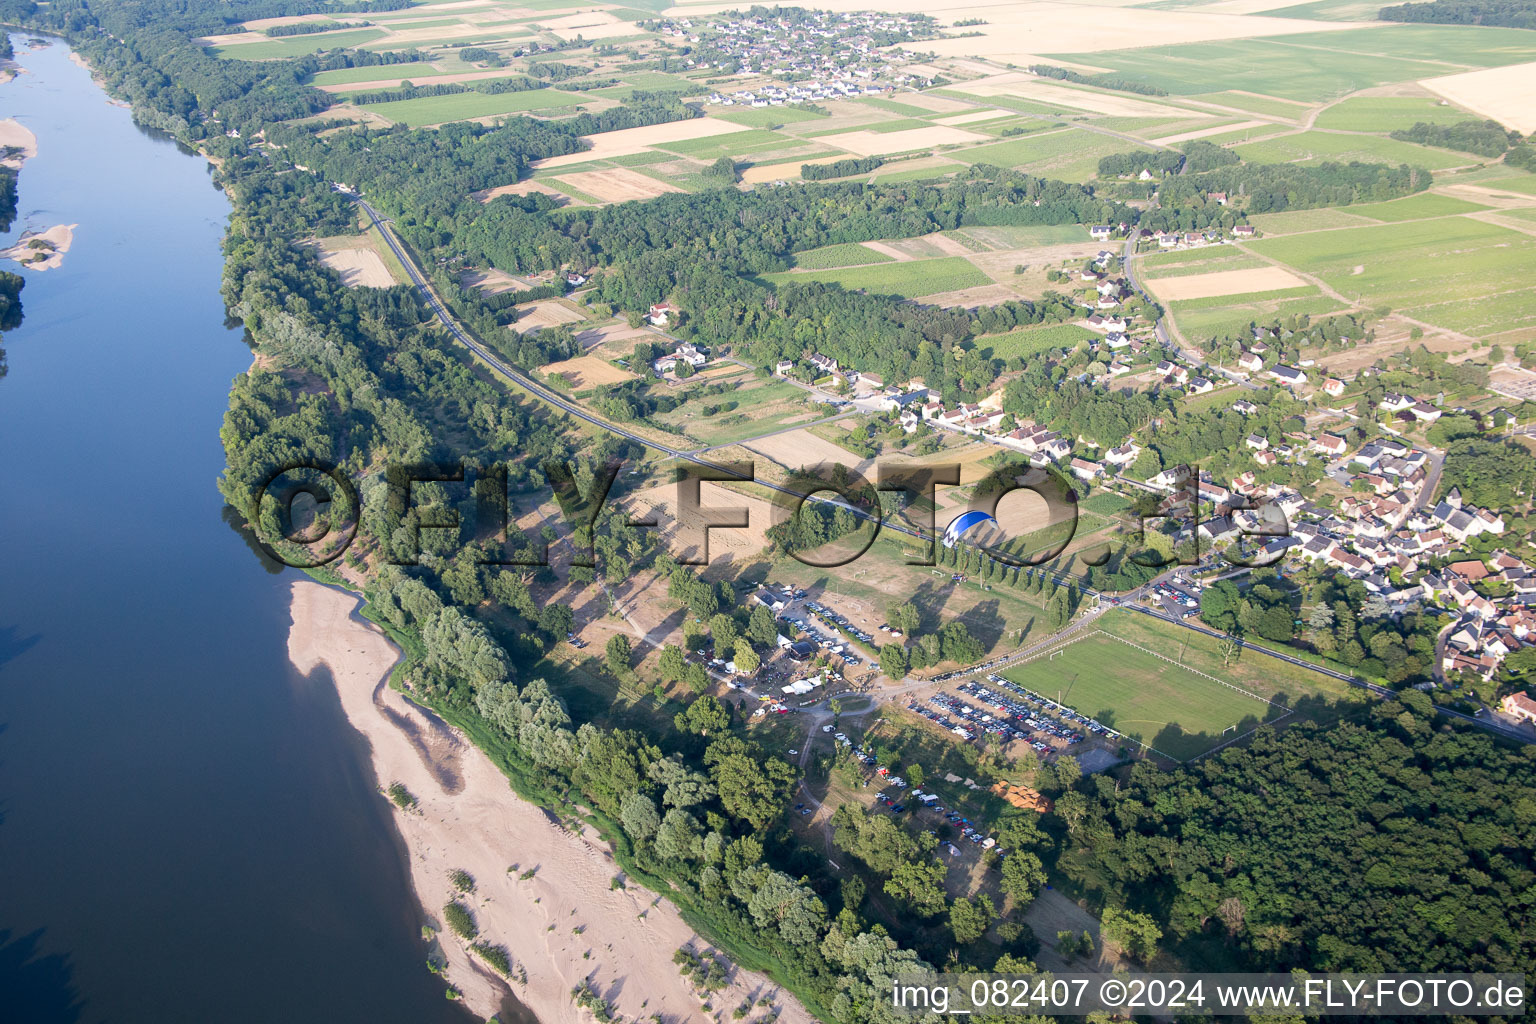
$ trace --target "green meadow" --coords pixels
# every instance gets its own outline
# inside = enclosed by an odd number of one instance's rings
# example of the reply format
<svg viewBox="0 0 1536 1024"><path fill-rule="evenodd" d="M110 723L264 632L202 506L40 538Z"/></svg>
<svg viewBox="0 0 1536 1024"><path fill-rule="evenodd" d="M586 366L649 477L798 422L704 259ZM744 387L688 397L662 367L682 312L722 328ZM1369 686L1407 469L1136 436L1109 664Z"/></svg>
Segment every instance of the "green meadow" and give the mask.
<svg viewBox="0 0 1536 1024"><path fill-rule="evenodd" d="M1279 163L1296 162L1313 165L1327 161L1403 164L1435 170L1487 161L1486 158L1426 147L1382 136L1309 131L1274 138L1238 146L1235 150L1244 160L1256 163Z"/></svg>
<svg viewBox="0 0 1536 1024"><path fill-rule="evenodd" d="M293 58L322 50L356 46L382 38L387 34L380 29L359 29L279 38L264 38L259 42L229 44L213 48L214 54L222 58L246 60L269 60Z"/></svg>
<svg viewBox="0 0 1536 1024"><path fill-rule="evenodd" d="M946 257L935 259L886 264L877 266L822 270L805 273L780 273L765 275L763 279L775 285L797 282L819 281L835 283L849 290L864 290L874 294L891 294L909 298L988 284L992 280L963 257Z"/></svg>
<svg viewBox="0 0 1536 1024"><path fill-rule="evenodd" d="M410 99L368 105L364 108L396 122L411 126L442 123L496 115L535 111L547 111L564 107L572 107L581 101L579 95L551 89L539 89L530 91L490 95L473 92Z"/></svg>

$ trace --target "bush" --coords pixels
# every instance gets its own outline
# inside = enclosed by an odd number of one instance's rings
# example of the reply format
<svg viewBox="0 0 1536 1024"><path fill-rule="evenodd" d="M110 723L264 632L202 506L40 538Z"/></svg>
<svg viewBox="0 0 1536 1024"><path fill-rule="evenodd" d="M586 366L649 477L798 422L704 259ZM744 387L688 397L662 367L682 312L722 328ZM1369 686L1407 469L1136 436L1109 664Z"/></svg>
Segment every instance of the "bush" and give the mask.
<svg viewBox="0 0 1536 1024"><path fill-rule="evenodd" d="M478 928L471 911L460 902L454 901L446 905L444 909L445 921L453 932L465 941L474 939L478 934Z"/></svg>
<svg viewBox="0 0 1536 1024"><path fill-rule="evenodd" d="M461 869L455 869L450 875L450 881L457 890L464 893L469 893L474 891L475 887L475 881L473 877L465 871Z"/></svg>
<svg viewBox="0 0 1536 1024"><path fill-rule="evenodd" d="M417 799L400 782L395 782L388 787L387 794L391 801L402 810L412 810L418 805Z"/></svg>
<svg viewBox="0 0 1536 1024"><path fill-rule="evenodd" d="M511 963L509 954L504 947L485 943L476 943L470 947L476 954L501 975L509 976L511 972Z"/></svg>

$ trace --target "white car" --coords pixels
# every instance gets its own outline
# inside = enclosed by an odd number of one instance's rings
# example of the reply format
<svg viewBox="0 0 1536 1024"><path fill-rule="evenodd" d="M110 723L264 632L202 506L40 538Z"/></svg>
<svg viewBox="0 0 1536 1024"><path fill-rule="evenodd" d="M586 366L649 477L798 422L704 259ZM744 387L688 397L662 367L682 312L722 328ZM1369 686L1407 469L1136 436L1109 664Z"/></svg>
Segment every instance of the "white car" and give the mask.
<svg viewBox="0 0 1536 1024"><path fill-rule="evenodd" d="M788 752L789 755L798 755L798 750L794 749L790 749Z"/></svg>
<svg viewBox="0 0 1536 1024"><path fill-rule="evenodd" d="M829 733L833 731L834 727L830 725L823 726L823 733Z"/></svg>

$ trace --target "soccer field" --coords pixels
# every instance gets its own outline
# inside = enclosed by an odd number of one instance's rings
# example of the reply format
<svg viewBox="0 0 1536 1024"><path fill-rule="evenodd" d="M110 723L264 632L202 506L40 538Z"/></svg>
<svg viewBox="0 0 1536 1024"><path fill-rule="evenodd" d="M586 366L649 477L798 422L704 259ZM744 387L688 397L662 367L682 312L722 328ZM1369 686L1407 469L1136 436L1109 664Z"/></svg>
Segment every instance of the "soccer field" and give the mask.
<svg viewBox="0 0 1536 1024"><path fill-rule="evenodd" d="M1062 647L1054 656L1044 656L1001 673L1018 684L1084 713L1169 757L1185 760L1213 747L1225 737L1248 731L1275 710L1266 700L1179 665L1100 631Z"/></svg>

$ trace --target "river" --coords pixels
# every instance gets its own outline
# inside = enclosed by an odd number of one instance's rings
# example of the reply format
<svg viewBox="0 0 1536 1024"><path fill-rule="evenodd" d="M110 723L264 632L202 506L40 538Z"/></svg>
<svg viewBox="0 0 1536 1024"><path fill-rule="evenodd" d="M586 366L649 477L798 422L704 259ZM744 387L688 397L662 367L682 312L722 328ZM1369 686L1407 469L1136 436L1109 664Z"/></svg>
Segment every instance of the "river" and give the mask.
<svg viewBox="0 0 1536 1024"><path fill-rule="evenodd" d="M65 1022L338 1022L461 1024L469 1018L425 967L420 915L400 843L359 736L347 725L328 679L297 677L286 657L289 572L267 569L225 519L215 481L224 464L218 434L231 379L250 365L251 351L223 321L220 243L230 207L202 159L135 125L58 43L29 51L13 32L24 74L0 89L0 116L15 116L37 135L39 152L20 173L20 213L6 244L28 226L79 223L61 270L26 274L24 325L5 337L11 371L0 387L0 872L0 1019L30 1024Z"/></svg>

